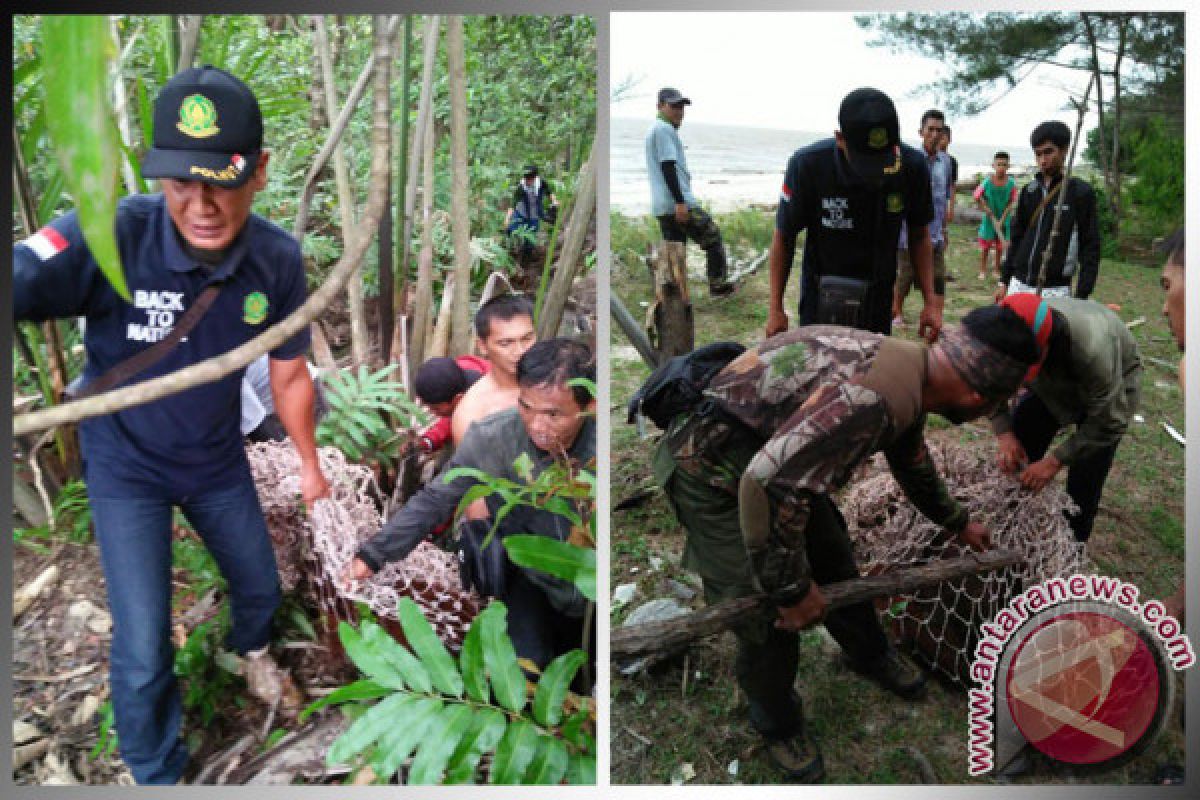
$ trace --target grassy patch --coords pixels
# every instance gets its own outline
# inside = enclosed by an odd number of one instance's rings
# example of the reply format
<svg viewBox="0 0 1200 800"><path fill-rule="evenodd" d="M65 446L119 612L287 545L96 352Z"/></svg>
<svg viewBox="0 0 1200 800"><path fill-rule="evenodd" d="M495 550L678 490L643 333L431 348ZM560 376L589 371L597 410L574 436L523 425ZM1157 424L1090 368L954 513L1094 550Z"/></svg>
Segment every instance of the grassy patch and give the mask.
<svg viewBox="0 0 1200 800"><path fill-rule="evenodd" d="M780 779L748 724L745 701L735 687L733 636L725 634L694 645L683 657L640 676L612 678L612 779L614 783L666 783L683 762L692 764L696 783L778 783ZM798 689L804 699L806 715L823 752L829 783L923 783L922 758L940 783L970 783L966 771L966 696L959 690L934 683L927 698L913 705L897 699L837 665L836 648L821 631L802 636ZM1142 422L1135 422L1118 451L1088 551L1100 572L1137 583L1144 597L1167 598L1183 576L1184 451L1161 429L1163 420L1182 430L1183 400L1172 371L1147 360L1143 380ZM634 582L638 590L630 605L613 611L616 626L640 603L678 591L673 581L697 590L689 605L702 605L697 579L679 565L685 538L661 493L654 490L639 505L612 515L612 586ZM649 372L614 324L612 346L612 499L614 504L654 486L648 463L659 432L649 423L645 439L626 423L624 403ZM1144 357L1178 364L1178 355L1161 311L1157 269L1105 259L1093 299L1122 306L1119 315L1131 328ZM698 345L725 339L753 344L762 338L768 294L767 269L765 263L728 298L710 299L705 291L703 253L689 244L688 255ZM652 218L630 220L614 214L612 287L637 319L643 318L653 290L643 256L659 234ZM1182 762L1183 742L1175 711L1166 733L1146 753L1119 769L1076 775L1042 764L1020 783L1134 783L1147 781L1161 762ZM953 225L948 256L947 324L959 320L970 309L991 302L992 280L979 281L974 227ZM749 210L715 217L726 236L734 271L766 250L774 226L771 212ZM984 424L975 423L955 428L932 416L931 435L991 448L993 436ZM785 301L795 323L800 247ZM909 296L906 314L911 322L919 312L919 296ZM897 335L915 338L911 324Z"/></svg>

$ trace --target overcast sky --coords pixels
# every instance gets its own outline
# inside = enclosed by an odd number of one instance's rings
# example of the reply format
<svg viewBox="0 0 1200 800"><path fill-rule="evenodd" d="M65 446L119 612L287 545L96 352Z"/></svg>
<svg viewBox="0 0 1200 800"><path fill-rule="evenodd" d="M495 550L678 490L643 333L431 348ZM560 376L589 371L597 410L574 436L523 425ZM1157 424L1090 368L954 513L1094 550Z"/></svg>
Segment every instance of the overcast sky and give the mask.
<svg viewBox="0 0 1200 800"><path fill-rule="evenodd" d="M630 78L638 83L611 109L612 117L652 117L658 87L676 86L692 100L686 119L695 122L832 133L842 96L856 87L872 86L888 93L897 106L903 140L914 142L922 111L938 104L934 95L912 93L917 87L945 76L946 70L939 62L916 55L866 46L875 34L858 28L851 13L637 12L611 15L611 85L614 91ZM956 143L996 144L1016 148L1027 144L1029 133L1038 122L1055 117L1075 129L1075 112L1067 109L1067 80L1081 94L1087 79L1080 73L1060 69L1042 68L985 112L974 117L948 119ZM1084 129L1095 126L1094 119L1088 119Z"/></svg>

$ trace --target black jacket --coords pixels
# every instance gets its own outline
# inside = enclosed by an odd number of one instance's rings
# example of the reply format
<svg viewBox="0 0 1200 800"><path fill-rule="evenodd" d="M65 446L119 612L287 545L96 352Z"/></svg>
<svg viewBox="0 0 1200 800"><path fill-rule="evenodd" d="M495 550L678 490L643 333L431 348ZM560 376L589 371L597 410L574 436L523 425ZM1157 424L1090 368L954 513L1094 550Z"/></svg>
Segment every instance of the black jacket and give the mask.
<svg viewBox="0 0 1200 800"><path fill-rule="evenodd" d="M1081 179L1072 177L1066 187L1062 210L1062 219L1047 269L1046 288L1070 286L1073 275L1065 273L1068 250L1073 231L1078 235L1078 278L1074 295L1085 300L1093 291L1097 277L1100 254L1100 243L1095 192L1089 184ZM1030 286L1036 286L1044 250L1049 242L1058 195L1047 202L1036 220L1031 220L1045 194L1040 176L1029 183L1020 194L1012 229L1011 241L1003 270L1003 280L1006 285L1014 277ZM1061 175L1053 182L1050 190L1061 183Z"/></svg>

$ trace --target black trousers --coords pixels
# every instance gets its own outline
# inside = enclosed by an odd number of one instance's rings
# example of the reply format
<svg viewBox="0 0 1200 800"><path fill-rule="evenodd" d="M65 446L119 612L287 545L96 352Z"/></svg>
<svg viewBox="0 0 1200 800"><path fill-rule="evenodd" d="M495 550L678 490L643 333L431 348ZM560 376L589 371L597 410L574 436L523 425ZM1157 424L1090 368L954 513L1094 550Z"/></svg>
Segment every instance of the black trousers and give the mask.
<svg viewBox="0 0 1200 800"><path fill-rule="evenodd" d="M1080 508L1077 514L1067 513L1067 518L1077 541L1086 542L1091 535L1104 485L1118 446L1114 444L1076 460L1068 469L1066 487L1068 495ZM1012 414L1013 432L1024 448L1031 463L1044 457L1049 445L1061 427L1046 405L1037 395L1030 391L1019 400Z"/></svg>

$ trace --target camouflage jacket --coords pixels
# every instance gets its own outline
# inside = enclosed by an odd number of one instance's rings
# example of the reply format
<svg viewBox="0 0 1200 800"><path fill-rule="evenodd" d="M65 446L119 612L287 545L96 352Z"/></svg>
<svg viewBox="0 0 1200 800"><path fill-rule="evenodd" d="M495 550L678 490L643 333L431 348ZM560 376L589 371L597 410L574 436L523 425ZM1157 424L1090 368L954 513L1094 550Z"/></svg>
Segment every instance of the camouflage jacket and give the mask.
<svg viewBox="0 0 1200 800"><path fill-rule="evenodd" d="M757 435L763 444L739 476L732 473L704 426L674 446L680 468L702 476L716 488L738 495L741 526L752 570L762 589L781 605L790 605L807 593L811 582L804 537L812 495L836 490L848 482L855 468L875 452L883 450L893 475L914 505L933 521L957 532L967 523L966 510L948 493L923 442L925 415L919 404L927 367L926 347L868 332L832 326L807 326L772 337L733 361L714 378L705 393L720 411Z"/></svg>

